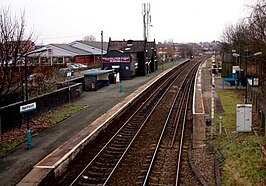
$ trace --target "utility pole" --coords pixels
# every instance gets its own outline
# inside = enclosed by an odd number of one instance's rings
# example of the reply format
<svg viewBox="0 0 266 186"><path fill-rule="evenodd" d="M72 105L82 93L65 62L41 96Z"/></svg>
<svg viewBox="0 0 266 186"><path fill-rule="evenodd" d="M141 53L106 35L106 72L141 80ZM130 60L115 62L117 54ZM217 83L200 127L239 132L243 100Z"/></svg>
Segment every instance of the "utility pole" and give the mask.
<svg viewBox="0 0 266 186"><path fill-rule="evenodd" d="M101 31L101 70L103 67L103 31Z"/></svg>

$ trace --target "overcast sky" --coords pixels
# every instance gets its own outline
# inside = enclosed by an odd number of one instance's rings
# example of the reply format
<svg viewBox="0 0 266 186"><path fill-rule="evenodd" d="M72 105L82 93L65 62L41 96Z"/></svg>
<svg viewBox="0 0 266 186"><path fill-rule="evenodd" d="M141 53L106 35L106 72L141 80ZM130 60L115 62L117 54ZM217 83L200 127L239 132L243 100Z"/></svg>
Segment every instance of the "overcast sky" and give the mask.
<svg viewBox="0 0 266 186"><path fill-rule="evenodd" d="M247 5L255 4L256 0L165 0L161 1L125 0L0 0L0 8L10 7L12 14L20 15L21 11L25 10L28 30L33 29L37 39L36 44L61 43L67 43L76 40L80 40L87 35L94 35L100 42L101 30L103 30L105 42L110 37L114 40L143 39L143 25L142 4L149 2L151 6L152 25L150 33L150 39L162 42L171 39L175 42L202 42L207 41L220 40L222 32L227 24L234 24L240 19L249 15Z"/></svg>

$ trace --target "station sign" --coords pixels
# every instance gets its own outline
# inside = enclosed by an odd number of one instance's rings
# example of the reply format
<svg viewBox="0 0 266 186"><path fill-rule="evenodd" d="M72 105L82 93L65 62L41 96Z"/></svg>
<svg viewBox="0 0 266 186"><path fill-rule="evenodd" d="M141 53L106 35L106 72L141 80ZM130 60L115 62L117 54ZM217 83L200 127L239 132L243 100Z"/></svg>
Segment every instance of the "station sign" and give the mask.
<svg viewBox="0 0 266 186"><path fill-rule="evenodd" d="M130 56L122 56L120 57L103 57L103 62L130 62Z"/></svg>
<svg viewBox="0 0 266 186"><path fill-rule="evenodd" d="M25 105L20 106L20 113L23 113L37 109L36 108L36 102L35 102Z"/></svg>
<svg viewBox="0 0 266 186"><path fill-rule="evenodd" d="M235 72L236 71L242 70L240 68L240 67L241 66L232 66L233 72L234 74Z"/></svg>
<svg viewBox="0 0 266 186"><path fill-rule="evenodd" d="M112 65L113 70L114 69L117 69L121 67L118 65Z"/></svg>

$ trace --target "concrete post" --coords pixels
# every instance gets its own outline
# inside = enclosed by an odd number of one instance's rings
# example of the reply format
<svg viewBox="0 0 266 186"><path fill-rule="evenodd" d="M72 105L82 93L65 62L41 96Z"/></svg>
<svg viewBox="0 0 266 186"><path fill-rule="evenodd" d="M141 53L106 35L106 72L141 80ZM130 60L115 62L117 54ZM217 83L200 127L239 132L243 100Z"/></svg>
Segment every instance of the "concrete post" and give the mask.
<svg viewBox="0 0 266 186"><path fill-rule="evenodd" d="M222 133L222 116L219 116L219 134L221 137Z"/></svg>

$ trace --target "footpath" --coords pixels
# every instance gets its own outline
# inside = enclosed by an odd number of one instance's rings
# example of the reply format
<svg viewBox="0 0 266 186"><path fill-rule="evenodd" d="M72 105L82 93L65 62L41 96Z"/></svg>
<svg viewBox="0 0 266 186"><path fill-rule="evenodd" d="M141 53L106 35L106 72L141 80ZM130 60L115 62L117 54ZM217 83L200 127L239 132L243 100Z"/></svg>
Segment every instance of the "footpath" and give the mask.
<svg viewBox="0 0 266 186"><path fill-rule="evenodd" d="M165 70L184 61L185 60L179 60L181 61L165 63L163 69L161 67L156 71L144 77L136 77L131 80L122 81L123 90L120 94L119 84L111 84L110 86L102 88L94 92L83 92L82 96L78 99L73 101L73 103L87 105L87 107L70 117L57 124L53 127L42 132L32 138L32 149L27 149L26 141L13 149L0 158L0 186L7 186L14 185L17 183L32 169L32 167L49 154L65 142L74 136L80 131L106 112L108 110L121 101L135 90Z"/></svg>

